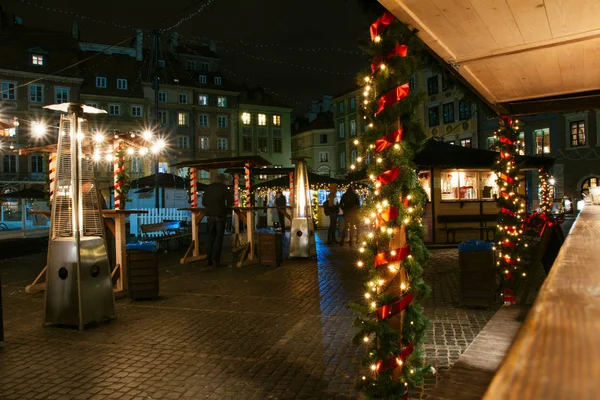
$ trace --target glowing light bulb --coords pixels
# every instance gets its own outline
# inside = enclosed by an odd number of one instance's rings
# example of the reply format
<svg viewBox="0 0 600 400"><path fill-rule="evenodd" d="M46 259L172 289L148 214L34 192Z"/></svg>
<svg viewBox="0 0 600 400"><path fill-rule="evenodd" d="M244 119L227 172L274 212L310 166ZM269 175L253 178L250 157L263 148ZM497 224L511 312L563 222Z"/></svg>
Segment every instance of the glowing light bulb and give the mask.
<svg viewBox="0 0 600 400"><path fill-rule="evenodd" d="M357 157L357 160L355 160L359 163L361 163L363 159L361 158L363 157Z"/></svg>
<svg viewBox="0 0 600 400"><path fill-rule="evenodd" d="M371 370L376 371L377 370L377 366L374 364L370 366Z"/></svg>
<svg viewBox="0 0 600 400"><path fill-rule="evenodd" d="M35 122L33 123L32 124L32 130L34 134L34 136L39 137L40 137L46 134L46 127L43 123L39 122Z"/></svg>
<svg viewBox="0 0 600 400"><path fill-rule="evenodd" d="M107 154L105 157L106 161L110 162L113 161L114 158L112 154Z"/></svg>
<svg viewBox="0 0 600 400"><path fill-rule="evenodd" d="M401 283L400 287L402 291L406 290L406 286L405 283Z"/></svg>
<svg viewBox="0 0 600 400"><path fill-rule="evenodd" d="M135 153L135 149L130 147L127 150L127 154L129 155L133 155Z"/></svg>
<svg viewBox="0 0 600 400"><path fill-rule="evenodd" d="M380 67L381 70L385 70L386 69L386 65L385 64L381 64Z"/></svg>
<svg viewBox="0 0 600 400"><path fill-rule="evenodd" d="M381 41L381 38L378 34L377 36L375 36L374 40L377 44L378 43Z"/></svg>
<svg viewBox="0 0 600 400"><path fill-rule="evenodd" d="M370 81L370 77L367 76L364 78L365 82L369 82Z"/></svg>
<svg viewBox="0 0 600 400"><path fill-rule="evenodd" d="M403 221L403 222L405 225L409 223L410 221L410 219L409 218L405 218Z"/></svg>
<svg viewBox="0 0 600 400"><path fill-rule="evenodd" d="M372 308L376 308L376 302L372 302L371 305Z"/></svg>
<svg viewBox="0 0 600 400"><path fill-rule="evenodd" d="M94 153L92 157L93 160L96 161L100 161L101 159L101 154L97 153Z"/></svg>
<svg viewBox="0 0 600 400"><path fill-rule="evenodd" d="M393 147L395 147L393 148L397 150L400 149L400 145L396 143L396 145L395 143Z"/></svg>
<svg viewBox="0 0 600 400"><path fill-rule="evenodd" d="M366 335L363 339L363 340L365 343L370 341L369 340L369 339Z"/></svg>
<svg viewBox="0 0 600 400"><path fill-rule="evenodd" d="M357 139L356 138L353 142L354 145L358 145L359 144L359 140Z"/></svg>
<svg viewBox="0 0 600 400"><path fill-rule="evenodd" d="M152 140L153 135L151 131L147 130L145 130L142 134L142 136L144 140L148 141Z"/></svg>
<svg viewBox="0 0 600 400"><path fill-rule="evenodd" d="M351 170L355 170L356 168L357 167L353 164L350 166Z"/></svg>
<svg viewBox="0 0 600 400"><path fill-rule="evenodd" d="M384 160L380 157L378 157L376 160L377 163L380 163Z"/></svg>
<svg viewBox="0 0 600 400"><path fill-rule="evenodd" d="M148 148L144 147L143 147L139 149L139 154L143 156L147 154L148 152Z"/></svg>
<svg viewBox="0 0 600 400"><path fill-rule="evenodd" d="M366 299L369 299L371 296L371 294L367 292L368 293L364 293L366 294L364 295Z"/></svg>
<svg viewBox="0 0 600 400"><path fill-rule="evenodd" d="M392 234L393 232L393 228L387 228L387 232L388 234Z"/></svg>

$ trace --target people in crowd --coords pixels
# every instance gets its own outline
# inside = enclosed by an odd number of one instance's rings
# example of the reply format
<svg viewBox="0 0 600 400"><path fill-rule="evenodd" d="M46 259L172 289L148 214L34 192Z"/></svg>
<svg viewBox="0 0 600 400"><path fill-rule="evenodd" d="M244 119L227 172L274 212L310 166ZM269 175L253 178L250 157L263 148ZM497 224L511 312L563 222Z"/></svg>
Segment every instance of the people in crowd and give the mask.
<svg viewBox="0 0 600 400"><path fill-rule="evenodd" d="M348 186L346 191L342 196L339 205L343 212L344 224L340 242L339 244L343 246L345 239L347 232L349 236L349 245L352 246L353 242L358 242L358 213L360 206L360 198L356 192L353 184Z"/></svg>
<svg viewBox="0 0 600 400"><path fill-rule="evenodd" d="M275 206L279 208L277 209L278 215L278 217L279 223L283 232L285 232L285 216L284 212L287 205L287 200L286 198L281 191L277 191L276 193L275 202Z"/></svg>
<svg viewBox="0 0 600 400"><path fill-rule="evenodd" d="M227 218L231 213L231 209L233 202L232 195L225 184L226 179L224 174L219 174L215 182L207 186L204 191L203 198L203 204L208 219L207 223L208 237L206 250L207 254L208 265L215 265L218 267L223 267L221 256L226 222Z"/></svg>
<svg viewBox="0 0 600 400"><path fill-rule="evenodd" d="M338 243L336 236L337 226L337 221L339 213L339 206L336 199L336 193L332 192L325 201L323 205L325 215L329 217L329 224L327 240L327 245L333 245Z"/></svg>

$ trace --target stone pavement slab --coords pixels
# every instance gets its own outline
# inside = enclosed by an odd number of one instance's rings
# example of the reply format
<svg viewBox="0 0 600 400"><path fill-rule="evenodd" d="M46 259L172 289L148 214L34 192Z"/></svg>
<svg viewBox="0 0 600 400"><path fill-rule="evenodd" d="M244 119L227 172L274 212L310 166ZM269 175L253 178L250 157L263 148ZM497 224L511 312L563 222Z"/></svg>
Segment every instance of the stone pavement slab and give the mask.
<svg viewBox="0 0 600 400"><path fill-rule="evenodd" d="M352 386L359 373L364 348L352 345L354 313L347 307L348 302L361 296L362 273L354 267L354 253L347 247L326 247L319 238L317 260L288 260L279 268L251 265L241 269L207 267L205 262L181 266L178 261L185 249L174 250L160 256L160 297L157 301L133 302L127 299L117 301L117 319L91 327L81 332L70 328L42 327L43 294L28 295L23 291L45 264L45 255L41 254L0 261L5 317L6 342L0 344L0 399L349 399L357 397ZM427 358L439 370L444 371L455 362L493 314L493 310L470 310L458 308L457 249L433 250L431 259L425 268L425 278L433 287L433 296L424 303L432 324L426 343ZM423 398L430 392L440 374L430 377L423 388L411 394L411 398ZM230 249L225 250L224 262L233 261Z"/></svg>

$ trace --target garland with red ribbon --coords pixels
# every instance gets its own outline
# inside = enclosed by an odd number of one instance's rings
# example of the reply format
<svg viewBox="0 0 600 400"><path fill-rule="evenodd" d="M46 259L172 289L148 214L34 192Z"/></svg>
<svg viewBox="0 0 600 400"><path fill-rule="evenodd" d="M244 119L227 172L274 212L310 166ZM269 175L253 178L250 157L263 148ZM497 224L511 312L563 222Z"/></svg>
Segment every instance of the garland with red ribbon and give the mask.
<svg viewBox="0 0 600 400"><path fill-rule="evenodd" d="M414 347L410 343L403 348L398 355L388 359L384 360L380 360L376 365L376 372L384 371L396 368L398 365L402 365L407 358L413 353Z"/></svg>
<svg viewBox="0 0 600 400"><path fill-rule="evenodd" d="M397 55L402 57L406 57L407 55L408 47L405 45L396 44L396 45L392 51L384 58L389 60L390 59ZM383 58L377 58L371 65L371 69L374 74L379 68L383 60Z"/></svg>
<svg viewBox="0 0 600 400"><path fill-rule="evenodd" d="M405 83L388 92L384 95L378 99L378 108L375 114L377 115L387 107L394 104L408 96L410 88L408 83Z"/></svg>
<svg viewBox="0 0 600 400"><path fill-rule="evenodd" d="M380 252L375 257L375 267L378 267L382 265L386 265L392 262L402 261L408 257L410 253L410 246L407 245L400 248L394 250L392 255L392 251Z"/></svg>
<svg viewBox="0 0 600 400"><path fill-rule="evenodd" d="M381 321L400 313L402 311L409 305L413 302L413 293L409 292L399 299L391 303L383 305L376 310L376 315L377 321Z"/></svg>
<svg viewBox="0 0 600 400"><path fill-rule="evenodd" d="M394 181L399 175L400 168L399 167L395 167L395 168L386 171L379 175L376 179L376 183L378 183L382 185L387 185Z"/></svg>
<svg viewBox="0 0 600 400"><path fill-rule="evenodd" d="M393 145L393 144L401 142L402 140L403 129L401 128L392 132L387 135L380 138L375 141L375 153L379 153Z"/></svg>
<svg viewBox="0 0 600 400"><path fill-rule="evenodd" d="M376 37L392 22L396 19L394 15L387 11L378 18L375 22L371 24L370 28L370 32L371 40L375 40L375 36Z"/></svg>

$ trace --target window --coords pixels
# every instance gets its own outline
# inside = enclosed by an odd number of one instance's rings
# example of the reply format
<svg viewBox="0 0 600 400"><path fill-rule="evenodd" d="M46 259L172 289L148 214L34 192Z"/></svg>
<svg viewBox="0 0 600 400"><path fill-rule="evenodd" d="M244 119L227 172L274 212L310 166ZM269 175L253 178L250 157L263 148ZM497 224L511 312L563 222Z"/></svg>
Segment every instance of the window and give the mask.
<svg viewBox="0 0 600 400"><path fill-rule="evenodd" d="M221 151L225 151L228 150L228 139L226 138L217 138L217 149Z"/></svg>
<svg viewBox="0 0 600 400"><path fill-rule="evenodd" d="M117 89L126 90L128 89L128 80L126 79L117 79Z"/></svg>
<svg viewBox="0 0 600 400"><path fill-rule="evenodd" d="M577 147L586 145L585 121L582 120L570 122L571 147Z"/></svg>
<svg viewBox="0 0 600 400"><path fill-rule="evenodd" d="M44 64L44 56L39 54L32 54L32 65L43 66Z"/></svg>
<svg viewBox="0 0 600 400"><path fill-rule="evenodd" d="M329 161L329 152L320 152L319 155L319 162L324 163L330 162Z"/></svg>
<svg viewBox="0 0 600 400"><path fill-rule="evenodd" d="M357 149L355 148L353 148L351 152L351 164L355 164L357 159Z"/></svg>
<svg viewBox="0 0 600 400"><path fill-rule="evenodd" d="M487 140L487 149L492 151L496 151L496 148L498 140L496 138L492 137L488 137Z"/></svg>
<svg viewBox="0 0 600 400"><path fill-rule="evenodd" d="M418 176L419 182L424 190L427 196L427 201L430 202L431 200L431 180L430 173L426 171L419 171Z"/></svg>
<svg viewBox="0 0 600 400"><path fill-rule="evenodd" d="M446 74L442 74L442 91L446 91L451 89L454 87L454 83L451 77L447 76Z"/></svg>
<svg viewBox="0 0 600 400"><path fill-rule="evenodd" d="M281 126L281 116L279 115L274 114L272 117L273 122L273 126Z"/></svg>
<svg viewBox="0 0 600 400"><path fill-rule="evenodd" d="M250 136L243 136L242 143L242 147L244 152L253 152L252 137Z"/></svg>
<svg viewBox="0 0 600 400"><path fill-rule="evenodd" d="M214 80L214 84L217 85L221 85L222 83L222 78L220 77L215 77Z"/></svg>
<svg viewBox="0 0 600 400"><path fill-rule="evenodd" d="M350 110L355 110L356 108L356 98L351 98L350 101L350 106L349 104Z"/></svg>
<svg viewBox="0 0 600 400"><path fill-rule="evenodd" d="M460 100L462 101L459 101L459 120L466 120L471 118L471 105L469 102Z"/></svg>
<svg viewBox="0 0 600 400"><path fill-rule="evenodd" d="M549 128L544 128L540 129L533 130L535 142L535 154L548 154L551 152L550 145L550 133Z"/></svg>
<svg viewBox="0 0 600 400"><path fill-rule="evenodd" d="M201 62L201 70L204 71L209 71L209 63L205 62Z"/></svg>
<svg viewBox="0 0 600 400"><path fill-rule="evenodd" d="M202 84L206 84L207 80L207 77L204 75L200 75L199 78L200 83Z"/></svg>
<svg viewBox="0 0 600 400"><path fill-rule="evenodd" d="M131 106L131 115L135 117L142 117L143 110L142 106L137 106Z"/></svg>
<svg viewBox="0 0 600 400"><path fill-rule="evenodd" d="M429 127L439 126L439 108L440 107L436 106L428 109L429 121Z"/></svg>
<svg viewBox="0 0 600 400"><path fill-rule="evenodd" d="M189 149L189 137L187 136L178 136L178 145L179 149Z"/></svg>
<svg viewBox="0 0 600 400"><path fill-rule="evenodd" d="M118 104L110 104L109 107L109 115L113 115L117 116L121 114L121 106Z"/></svg>
<svg viewBox="0 0 600 400"><path fill-rule="evenodd" d="M257 151L260 152L268 152L268 146L267 137L258 137L257 144Z"/></svg>
<svg viewBox="0 0 600 400"><path fill-rule="evenodd" d="M182 104L188 104L188 95L185 93L180 93L179 96L179 103Z"/></svg>
<svg viewBox="0 0 600 400"><path fill-rule="evenodd" d="M107 78L105 77L97 76L96 79L96 87L99 88L106 88L107 86Z"/></svg>
<svg viewBox="0 0 600 400"><path fill-rule="evenodd" d="M320 134L320 144L327 144L327 134Z"/></svg>
<svg viewBox="0 0 600 400"><path fill-rule="evenodd" d="M159 94L158 98L159 102L166 103L168 100L168 96L167 92L161 91Z"/></svg>
<svg viewBox="0 0 600 400"><path fill-rule="evenodd" d="M210 179L210 171L202 170L201 170L199 175L200 179Z"/></svg>
<svg viewBox="0 0 600 400"><path fill-rule="evenodd" d="M460 140L460 144L462 147L466 147L471 148L472 146L472 139L470 138L466 138L468 139L462 139Z"/></svg>
<svg viewBox="0 0 600 400"><path fill-rule="evenodd" d="M198 122L200 127L209 127L209 115L207 114L199 114L198 118Z"/></svg>
<svg viewBox="0 0 600 400"><path fill-rule="evenodd" d="M261 126L265 126L266 124L266 114L258 114L258 125Z"/></svg>
<svg viewBox="0 0 600 400"><path fill-rule="evenodd" d="M196 65L195 61L188 60L187 63L187 69L190 70L194 70L196 69Z"/></svg>
<svg viewBox="0 0 600 400"><path fill-rule="evenodd" d="M29 85L29 101L33 103L43 103L43 96L44 86L39 84L33 84Z"/></svg>
<svg viewBox="0 0 600 400"><path fill-rule="evenodd" d="M350 136L352 137L356 136L356 120L351 120L350 123Z"/></svg>
<svg viewBox="0 0 600 400"><path fill-rule="evenodd" d="M453 140L445 142L452 145L454 145L457 143Z"/></svg>
<svg viewBox="0 0 600 400"><path fill-rule="evenodd" d="M452 123L455 121L454 116L454 103L445 103L447 104L443 104L443 124Z"/></svg>
<svg viewBox="0 0 600 400"><path fill-rule="evenodd" d="M210 144L209 137L205 136L201 136L200 138L199 136L199 148L203 150L209 150L210 148Z"/></svg>
<svg viewBox="0 0 600 400"><path fill-rule="evenodd" d="M206 95L199 95L199 102L198 104L202 106L207 106L208 104L208 96Z"/></svg>
<svg viewBox="0 0 600 400"><path fill-rule="evenodd" d="M280 138L274 138L273 141L273 153L282 153L282 139Z"/></svg>
<svg viewBox="0 0 600 400"><path fill-rule="evenodd" d="M89 107L99 108L99 107L98 103L91 102L87 102L86 105L91 106Z"/></svg>
<svg viewBox="0 0 600 400"><path fill-rule="evenodd" d="M225 97L218 97L217 107L227 107L227 98Z"/></svg>
<svg viewBox="0 0 600 400"><path fill-rule="evenodd" d="M225 115L219 115L218 118L218 128L227 128L227 121L228 117Z"/></svg>
<svg viewBox="0 0 600 400"><path fill-rule="evenodd" d="M186 112L178 112L178 125L183 126L187 126L189 123L188 113Z"/></svg>
<svg viewBox="0 0 600 400"><path fill-rule="evenodd" d="M30 172L33 173L43 173L44 171L44 161L43 156L39 155L32 155L30 159L31 164L30 165Z"/></svg>
<svg viewBox="0 0 600 400"><path fill-rule="evenodd" d="M339 168L343 169L344 168L346 167L346 155L345 151L341 151L339 154Z"/></svg>
<svg viewBox="0 0 600 400"><path fill-rule="evenodd" d="M339 132L339 138L344 138L345 136L345 124L346 123L343 122L339 123L339 128L338 126Z"/></svg>
<svg viewBox="0 0 600 400"><path fill-rule="evenodd" d="M137 157L133 156L131 160L131 172L137 173L141 173L142 171L142 162L141 157Z"/></svg>
<svg viewBox="0 0 600 400"><path fill-rule="evenodd" d="M16 82L5 81L1 81L1 99L4 100L16 100Z"/></svg>
<svg viewBox="0 0 600 400"><path fill-rule="evenodd" d="M438 79L438 75L434 75L436 76L429 77L427 81L428 95L434 95L438 93L439 93Z"/></svg>
<svg viewBox="0 0 600 400"><path fill-rule="evenodd" d="M3 172L17 172L16 167L17 169L17 156L13 154L3 155Z"/></svg>
<svg viewBox="0 0 600 400"><path fill-rule="evenodd" d="M496 182L497 180L497 176L494 172L490 171L486 171L484 172L479 172L479 186L481 189L481 199L486 199L491 200L496 198L499 194L499 189Z"/></svg>
<svg viewBox="0 0 600 400"><path fill-rule="evenodd" d="M525 148L526 150L525 143L524 132L519 132L518 138L519 141L516 146L517 151L519 155L525 155Z"/></svg>
<svg viewBox="0 0 600 400"><path fill-rule="evenodd" d="M242 123L245 125L249 125L251 122L251 114L247 112L243 112L245 113L242 113Z"/></svg>
<svg viewBox="0 0 600 400"><path fill-rule="evenodd" d="M493 174L490 170L485 173L481 173L476 171L469 171L461 172L454 170L441 170L441 180L442 200L473 200L479 197L478 191L480 174ZM494 186L485 186L483 191L487 198L491 198L491 192L494 187L497 194L497 187L495 183L495 178L487 178L485 185L491 184Z"/></svg>
<svg viewBox="0 0 600 400"><path fill-rule="evenodd" d="M167 124L168 122L168 115L167 111L163 110L159 110L158 113L158 121L162 124Z"/></svg>

